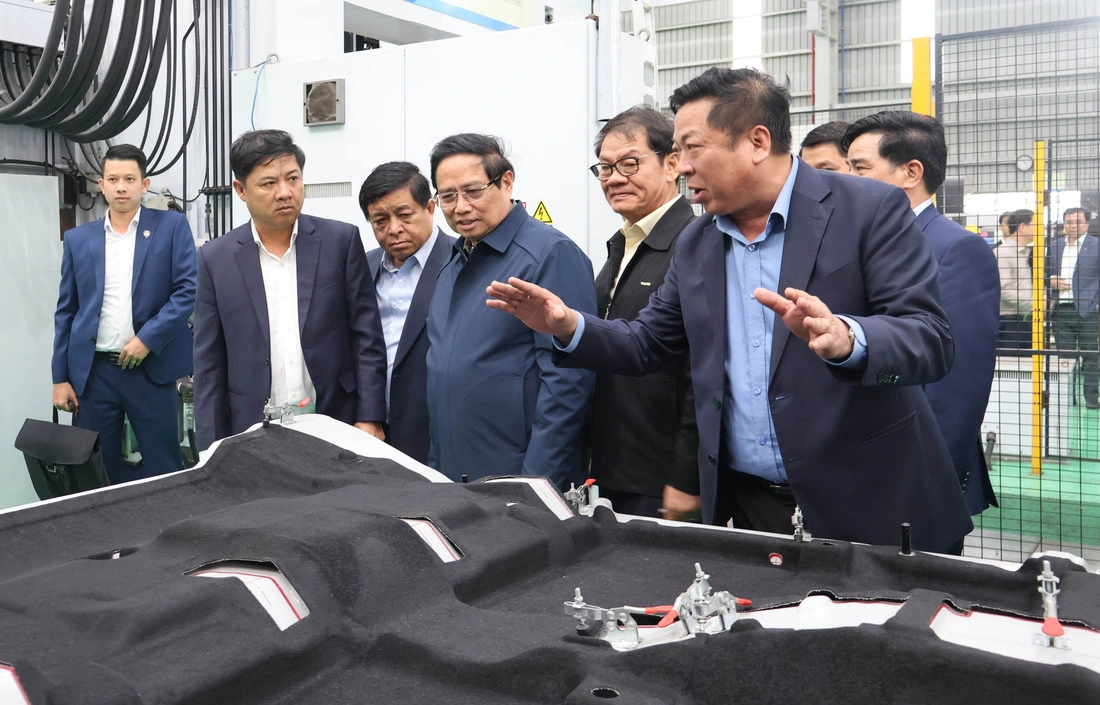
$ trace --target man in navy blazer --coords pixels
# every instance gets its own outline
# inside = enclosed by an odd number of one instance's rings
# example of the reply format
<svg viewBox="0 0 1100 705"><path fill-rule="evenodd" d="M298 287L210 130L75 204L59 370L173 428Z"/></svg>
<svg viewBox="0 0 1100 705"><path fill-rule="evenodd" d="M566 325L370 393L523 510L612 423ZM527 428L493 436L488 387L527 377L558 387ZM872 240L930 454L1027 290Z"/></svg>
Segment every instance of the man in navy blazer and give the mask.
<svg viewBox="0 0 1100 705"><path fill-rule="evenodd" d="M1049 300L1056 347L1060 351L1069 352L1074 356L1080 353L1084 400L1088 409L1100 409L1100 359L1098 353L1100 330L1100 241L1096 236L1088 234L1089 222L1088 211L1074 206L1063 213L1065 237L1055 239L1050 243L1046 273Z"/></svg>
<svg viewBox="0 0 1100 705"><path fill-rule="evenodd" d="M913 546L925 550L949 551L972 527L950 458L921 385L943 378L950 366L954 349L935 283L936 265L900 190L878 182L816 170L790 155L789 93L772 78L754 70L712 69L678 89L672 96L681 175L708 213L684 230L664 284L632 323L579 314L543 288L514 279L491 284L489 307L510 311L534 329L556 336L561 364L623 374L644 375L674 357L690 356L700 442L699 467L704 522L791 534L792 513L800 508L808 529L817 536L897 546L902 521L912 524Z"/></svg>
<svg viewBox="0 0 1100 705"><path fill-rule="evenodd" d="M945 439L971 515L978 515L991 505L997 505L981 440L981 427L992 385L996 355L1001 291L997 260L986 241L941 214L931 200L944 180L947 163L947 148L943 127L935 118L906 111L885 111L858 120L848 128L843 141L853 173L897 186L905 190L919 226L928 242L938 266L937 281L955 346L955 361L947 377L924 388Z"/></svg>
<svg viewBox="0 0 1100 705"><path fill-rule="evenodd" d="M380 247L366 253L377 296L387 355L387 439L390 444L416 460L427 464L430 447L426 360L428 341L425 324L437 277L451 255L455 238L445 234L432 223L435 207L428 181L415 165L408 162L390 162L375 168L362 185L359 195L360 206L373 231Z"/></svg>
<svg viewBox="0 0 1100 705"><path fill-rule="evenodd" d="M59 300L55 317L55 338L52 365L54 407L78 412L77 425L99 432L105 468L112 483L118 483L178 470L182 467L178 422L176 380L191 374L191 332L187 322L195 306L195 244L184 215L141 208L141 196L149 187L144 153L132 145L115 145L106 152L100 188L109 206L107 217L65 232ZM124 415L130 419L143 460L137 469L122 460Z"/></svg>
<svg viewBox="0 0 1100 705"><path fill-rule="evenodd" d="M385 348L372 281L358 229L350 224L302 215L304 155L286 131L262 130L243 134L231 145L230 158L236 192L249 208L251 222L200 248L195 323L195 409L197 444L202 450L216 440L238 433L262 419L265 404L286 405L331 416L382 439L385 416Z"/></svg>

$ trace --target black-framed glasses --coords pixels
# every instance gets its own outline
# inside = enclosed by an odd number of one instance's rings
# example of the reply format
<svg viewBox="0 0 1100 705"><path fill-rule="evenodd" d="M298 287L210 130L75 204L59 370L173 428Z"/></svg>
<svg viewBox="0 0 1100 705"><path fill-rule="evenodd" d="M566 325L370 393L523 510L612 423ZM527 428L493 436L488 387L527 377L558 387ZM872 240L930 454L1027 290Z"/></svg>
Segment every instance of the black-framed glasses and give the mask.
<svg viewBox="0 0 1100 705"><path fill-rule="evenodd" d="M457 205L459 194L469 203L473 203L480 200L485 194L488 189L495 184L499 184L503 175L502 173L482 186L477 187L465 188L460 190L441 193L437 193L433 198L440 207L447 209L453 208Z"/></svg>
<svg viewBox="0 0 1100 705"><path fill-rule="evenodd" d="M658 151L653 153L637 156L632 156L623 158L611 164L601 162L593 165L589 169L594 176L601 181L606 181L610 179L614 171L618 171L622 176L627 177L637 174L640 168L640 160L649 156L653 156L666 153L663 151Z"/></svg>

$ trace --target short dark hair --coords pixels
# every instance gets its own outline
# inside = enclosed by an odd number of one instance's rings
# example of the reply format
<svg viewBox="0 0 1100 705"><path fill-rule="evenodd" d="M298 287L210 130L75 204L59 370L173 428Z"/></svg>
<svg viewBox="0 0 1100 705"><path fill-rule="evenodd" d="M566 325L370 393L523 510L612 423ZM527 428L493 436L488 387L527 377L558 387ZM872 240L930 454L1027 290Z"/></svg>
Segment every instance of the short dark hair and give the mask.
<svg viewBox="0 0 1100 705"><path fill-rule="evenodd" d="M120 144L109 147L103 159L104 163L109 160L116 161L127 161L131 160L137 162L142 179L145 179L147 175L147 157L141 149L131 144Z"/></svg>
<svg viewBox="0 0 1100 705"><path fill-rule="evenodd" d="M944 182L947 163L947 149L944 128L935 118L908 111L883 111L857 120L849 127L843 139L843 149L846 153L853 141L863 134L878 133L882 135L878 148L879 155L896 167L917 159L922 165L924 170L922 181L930 194L934 194Z"/></svg>
<svg viewBox="0 0 1100 705"><path fill-rule="evenodd" d="M436 174L438 165L448 157L460 155L472 155L481 157L483 167L491 182L495 181L508 171L514 172L513 166L506 156L503 141L494 136L475 133L461 133L444 138L433 147L430 154L431 183L437 190Z"/></svg>
<svg viewBox="0 0 1100 705"><path fill-rule="evenodd" d="M710 98L715 101L707 116L708 125L726 134L732 143L755 126L762 125L770 132L772 143L771 154L790 154L792 140L789 109L790 101L789 86L780 84L772 77L758 70L749 68L732 69L714 67L675 90L669 100L672 111L676 114L685 104Z"/></svg>
<svg viewBox="0 0 1100 705"><path fill-rule="evenodd" d="M1064 224L1067 217L1072 214L1079 213L1083 215L1086 224L1089 222L1090 218L1089 212L1085 208L1079 207L1070 207L1064 211L1062 220Z"/></svg>
<svg viewBox="0 0 1100 705"><path fill-rule="evenodd" d="M813 147L825 144L833 144L837 149L843 158L847 156L847 150L842 145L843 137L850 124L843 121L832 121L823 124L811 130L802 141L799 156L806 147Z"/></svg>
<svg viewBox="0 0 1100 705"><path fill-rule="evenodd" d="M1003 225L1001 224L1007 225L1005 219L1011 216L1013 212L1011 211L1008 211L1001 213L998 219L998 225Z"/></svg>
<svg viewBox="0 0 1100 705"><path fill-rule="evenodd" d="M603 142L608 135L619 134L632 140L639 129L645 131L649 149L659 154L661 163L673 148L674 125L671 120L661 112L649 106L638 105L621 112L606 123L599 132L594 143L595 156L599 157Z"/></svg>
<svg viewBox="0 0 1100 705"><path fill-rule="evenodd" d="M403 161L395 161L382 164L374 169L363 183L359 193L359 204L365 217L369 220L368 209L372 203L400 189L408 188L414 201L425 209L431 198L431 189L427 179L415 164Z"/></svg>
<svg viewBox="0 0 1100 705"><path fill-rule="evenodd" d="M1008 225L1009 235L1016 235L1018 231L1018 227L1023 224L1030 224L1034 216L1034 212L1028 209L1020 209L1009 213Z"/></svg>
<svg viewBox="0 0 1100 705"><path fill-rule="evenodd" d="M306 159L303 151L294 143L293 138L288 132L281 130L268 129L246 132L240 135L232 144L230 150L230 166L234 177L243 183L256 167L267 164L277 158L290 155L294 157L300 169L304 169Z"/></svg>

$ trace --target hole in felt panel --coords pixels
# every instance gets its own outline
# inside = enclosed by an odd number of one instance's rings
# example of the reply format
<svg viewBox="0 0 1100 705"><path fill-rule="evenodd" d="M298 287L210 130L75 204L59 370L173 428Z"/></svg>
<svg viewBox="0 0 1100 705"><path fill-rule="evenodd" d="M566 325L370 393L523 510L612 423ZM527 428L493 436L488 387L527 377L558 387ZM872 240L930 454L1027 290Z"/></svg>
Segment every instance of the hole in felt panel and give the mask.
<svg viewBox="0 0 1100 705"><path fill-rule="evenodd" d="M613 688L607 687L596 687L591 690L592 695L598 698L606 699L610 699L619 697L619 692Z"/></svg>
<svg viewBox="0 0 1100 705"><path fill-rule="evenodd" d="M523 484L532 488L544 505L562 521L573 517L574 513L572 509L555 486L546 477L530 476L503 476L482 479L478 482L487 483L508 483Z"/></svg>
<svg viewBox="0 0 1100 705"><path fill-rule="evenodd" d="M85 558L89 560L116 560L133 554L137 552L139 548L133 547L126 547L118 549L88 556Z"/></svg>
<svg viewBox="0 0 1100 705"><path fill-rule="evenodd" d="M459 560L464 555L461 549L428 517L402 517L401 520L411 527L442 561L447 563Z"/></svg>
<svg viewBox="0 0 1100 705"><path fill-rule="evenodd" d="M279 568L269 561L222 560L205 564L184 574L188 576L220 579L229 578L237 578L269 614L280 630L284 631L309 615L309 611L302 598Z"/></svg>
<svg viewBox="0 0 1100 705"><path fill-rule="evenodd" d="M0 703L7 705L18 705L23 704L30 705L30 701L25 692L15 671L14 667L8 664L0 662Z"/></svg>

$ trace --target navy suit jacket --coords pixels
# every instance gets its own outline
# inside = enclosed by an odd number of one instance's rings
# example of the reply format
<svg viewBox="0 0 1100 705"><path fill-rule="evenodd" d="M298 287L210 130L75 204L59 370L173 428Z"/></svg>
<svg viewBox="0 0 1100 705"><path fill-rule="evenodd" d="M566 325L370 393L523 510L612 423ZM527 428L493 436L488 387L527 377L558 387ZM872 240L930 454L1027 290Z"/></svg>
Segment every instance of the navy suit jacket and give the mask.
<svg viewBox="0 0 1100 705"><path fill-rule="evenodd" d="M902 190L872 180L818 171L802 163L795 181L785 235L779 290L795 286L821 298L833 312L848 315L862 325L867 339L866 367L858 372L826 364L778 320L773 331L768 394L773 420L790 485L810 530L820 536L897 546L901 521L913 524L913 545L924 550L947 550L972 528L951 459L921 386L941 379L952 365L953 344L939 299L935 264ZM697 219L683 232L664 283L635 321L606 321L586 314L586 329L575 351L560 363L603 371L638 375L655 371L666 358L689 354L700 442L699 467L704 521L714 522L721 451L727 332L724 238L709 215Z"/></svg>
<svg viewBox="0 0 1100 705"><path fill-rule="evenodd" d="M177 212L152 210L142 207L136 235L132 284L132 311L135 334L151 351L140 367L154 383L167 384L192 373L192 337L188 322L196 303L196 257L194 240L185 217ZM54 384L70 382L79 398L84 392L94 357L103 298L105 273L105 232L103 219L98 219L66 232L64 238L60 293L56 312L52 375Z"/></svg>
<svg viewBox="0 0 1100 705"><path fill-rule="evenodd" d="M997 506L981 441L981 425L988 402L994 373L999 320L1000 286L996 257L984 240L938 212L931 204L916 217L917 224L926 237L938 267L937 278L944 310L954 338L955 352L954 363L946 378L926 386L925 391L945 439L971 515L979 514L990 505Z"/></svg>
<svg viewBox="0 0 1100 705"><path fill-rule="evenodd" d="M391 378L388 440L393 447L427 465L430 445L427 393L426 359L428 348L428 338L425 328L429 306L436 287L437 277L451 255L456 238L439 231L437 239L423 269L411 302L398 345ZM373 282L377 282L384 250L379 248L366 253Z"/></svg>
<svg viewBox="0 0 1100 705"><path fill-rule="evenodd" d="M1075 309L1081 317L1095 316L1100 306L1100 239L1093 235L1084 235L1072 281ZM1061 237L1050 242L1050 251L1046 274L1046 280L1049 288L1050 276L1060 276L1062 258L1066 243L1065 237ZM1055 290L1048 289L1048 302L1056 303Z"/></svg>
<svg viewBox="0 0 1100 705"><path fill-rule="evenodd" d="M296 241L299 329L304 361L316 391L316 411L349 424L362 421L384 422L386 355L374 289L358 227L345 223L300 214ZM262 419L262 409L271 392L269 316L259 258L250 222L199 248L194 354L196 435L199 449L207 448L213 441L241 432Z"/></svg>

